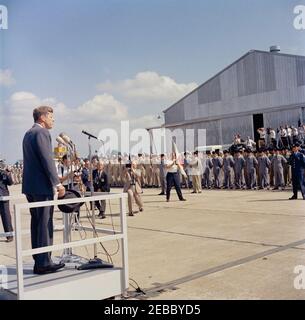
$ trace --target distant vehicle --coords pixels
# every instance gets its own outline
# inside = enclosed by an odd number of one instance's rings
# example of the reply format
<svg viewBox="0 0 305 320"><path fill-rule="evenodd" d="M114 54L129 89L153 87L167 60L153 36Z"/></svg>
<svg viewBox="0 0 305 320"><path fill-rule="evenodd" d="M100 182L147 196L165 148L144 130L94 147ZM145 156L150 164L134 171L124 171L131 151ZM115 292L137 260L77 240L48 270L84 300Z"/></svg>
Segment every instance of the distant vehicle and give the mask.
<svg viewBox="0 0 305 320"><path fill-rule="evenodd" d="M209 151L212 152L218 150L220 151L227 150L230 148L231 144L226 144L228 145L217 145L203 146L199 146L195 149L200 152L205 152Z"/></svg>

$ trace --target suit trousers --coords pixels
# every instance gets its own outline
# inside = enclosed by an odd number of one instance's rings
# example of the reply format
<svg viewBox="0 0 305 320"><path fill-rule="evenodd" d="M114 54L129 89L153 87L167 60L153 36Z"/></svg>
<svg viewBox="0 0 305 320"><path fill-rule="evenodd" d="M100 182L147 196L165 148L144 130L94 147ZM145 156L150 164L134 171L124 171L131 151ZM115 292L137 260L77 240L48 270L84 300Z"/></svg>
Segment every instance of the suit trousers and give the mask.
<svg viewBox="0 0 305 320"><path fill-rule="evenodd" d="M174 173L168 172L166 178L167 185L166 192L166 197L168 201L170 198L170 192L173 186L175 186L175 187L179 200L182 200L183 198L180 185L180 180L178 172Z"/></svg>
<svg viewBox="0 0 305 320"><path fill-rule="evenodd" d="M160 175L161 191L161 192L165 194L166 192L166 177L164 175Z"/></svg>
<svg viewBox="0 0 305 320"><path fill-rule="evenodd" d="M102 200L98 201L95 201L95 205L99 211L100 213L104 213L106 209L106 200Z"/></svg>
<svg viewBox="0 0 305 320"><path fill-rule="evenodd" d="M129 213L132 213L133 211L133 201L134 199L139 208L141 208L143 207L143 203L142 202L141 197L135 190L135 186L131 186L127 191L128 197L128 205Z"/></svg>
<svg viewBox="0 0 305 320"><path fill-rule="evenodd" d="M201 192L201 176L199 175L192 175L193 191L196 192Z"/></svg>
<svg viewBox="0 0 305 320"><path fill-rule="evenodd" d="M2 221L4 232L12 232L13 230L11 219L10 209L9 205L9 201L0 201L0 213Z"/></svg>
<svg viewBox="0 0 305 320"><path fill-rule="evenodd" d="M32 208L30 209L31 217L31 240L33 249L48 246L53 245L53 218L54 206L47 206L49 207ZM51 256L51 252L46 252L48 253L44 253L33 255L36 267L40 268L48 266L52 263ZM54 199L54 195L25 195L29 203L33 202L50 201Z"/></svg>
<svg viewBox="0 0 305 320"><path fill-rule="evenodd" d="M292 178L293 193L296 198L298 196L298 192L300 189L302 194L304 201L305 199L305 190L304 179L301 177L295 176L293 173Z"/></svg>

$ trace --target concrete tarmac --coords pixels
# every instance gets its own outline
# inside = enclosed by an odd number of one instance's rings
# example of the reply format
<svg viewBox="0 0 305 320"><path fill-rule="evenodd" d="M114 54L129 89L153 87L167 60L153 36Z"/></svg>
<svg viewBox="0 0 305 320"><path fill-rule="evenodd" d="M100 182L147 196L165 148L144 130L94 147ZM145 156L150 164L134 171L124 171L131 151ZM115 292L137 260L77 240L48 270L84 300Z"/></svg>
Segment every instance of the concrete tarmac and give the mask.
<svg viewBox="0 0 305 320"><path fill-rule="evenodd" d="M305 299L305 272L303 282L298 282L303 289L296 289L294 286L297 275L294 270L297 265L305 265L305 204L304 200L290 201L291 191L248 191L204 190L202 194L192 194L187 190L183 190L186 202L179 202L174 190L172 192L171 202L167 203L164 196L158 196L159 189L145 189L143 194L144 212L137 213L134 217L127 217L128 229L129 269L131 277L147 295L136 295L132 286L128 293L131 299L169 299L173 300L186 299ZM15 262L15 243L6 243L2 237L0 241L0 265L9 265ZM111 227L112 223L117 226L119 209L118 201L112 201L106 211L107 218L103 220L97 219L97 226ZM92 254L92 248L73 249L73 253L90 258ZM111 255L119 249L117 242L104 245ZM24 229L30 226L30 215L26 211L22 216ZM54 214L54 224L59 226L62 222L60 211ZM62 231L55 231L55 243L62 243ZM84 210L81 214L81 224L89 225ZM83 232L74 231L73 240L85 236ZM11 194L20 194L20 186L12 186ZM30 235L23 237L25 246L30 248ZM113 257L114 265L120 262L120 256L116 253ZM105 260L106 256L101 253L100 257ZM112 192L120 192L120 189L113 189ZM59 251L53 255L61 255ZM99 252L104 252L100 247ZM131 285L135 283L131 280Z"/></svg>

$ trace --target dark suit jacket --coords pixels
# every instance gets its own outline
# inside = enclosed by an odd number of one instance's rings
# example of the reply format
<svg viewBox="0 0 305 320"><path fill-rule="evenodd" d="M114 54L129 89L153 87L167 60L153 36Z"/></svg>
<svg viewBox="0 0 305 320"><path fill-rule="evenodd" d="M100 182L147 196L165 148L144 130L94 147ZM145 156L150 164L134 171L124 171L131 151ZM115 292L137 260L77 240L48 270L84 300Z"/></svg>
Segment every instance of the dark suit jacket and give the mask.
<svg viewBox="0 0 305 320"><path fill-rule="evenodd" d="M296 153L292 153L288 161L291 166L292 172L292 178L299 178L300 180L304 180L305 161L305 157L303 153L298 152Z"/></svg>
<svg viewBox="0 0 305 320"><path fill-rule="evenodd" d="M30 195L53 195L55 186L60 183L54 161L51 138L49 131L35 123L30 130L26 132L23 142L23 157L24 165L23 172L22 193Z"/></svg>
<svg viewBox="0 0 305 320"><path fill-rule="evenodd" d="M82 169L82 174L81 176L83 184L85 185L87 190L90 190L91 185L89 179L90 177L89 176L90 174L89 169L85 168Z"/></svg>
<svg viewBox="0 0 305 320"><path fill-rule="evenodd" d="M94 169L92 173L93 179L94 191L98 191L99 190L102 192L110 192L110 188L107 174L103 171L101 175L99 177L99 173L97 169Z"/></svg>
<svg viewBox="0 0 305 320"><path fill-rule="evenodd" d="M0 171L0 196L9 196L9 193L8 186L12 185L13 183L12 177L10 173L4 171Z"/></svg>

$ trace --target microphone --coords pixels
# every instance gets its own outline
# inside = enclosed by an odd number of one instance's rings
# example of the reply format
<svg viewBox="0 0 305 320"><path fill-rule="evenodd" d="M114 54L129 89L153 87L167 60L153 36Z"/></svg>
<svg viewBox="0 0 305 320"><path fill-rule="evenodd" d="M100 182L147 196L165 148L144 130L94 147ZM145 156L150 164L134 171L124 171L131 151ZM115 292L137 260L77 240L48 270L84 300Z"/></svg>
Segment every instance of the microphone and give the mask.
<svg viewBox="0 0 305 320"><path fill-rule="evenodd" d="M60 134L59 136L64 140L66 144L70 145L72 149L74 148L74 144L68 135L64 133L60 133Z"/></svg>
<svg viewBox="0 0 305 320"><path fill-rule="evenodd" d="M82 129L82 133L90 137L91 138L95 138L93 139L99 140L97 137L83 130Z"/></svg>
<svg viewBox="0 0 305 320"><path fill-rule="evenodd" d="M59 135L56 139L56 141L60 144L66 145L66 143Z"/></svg>

